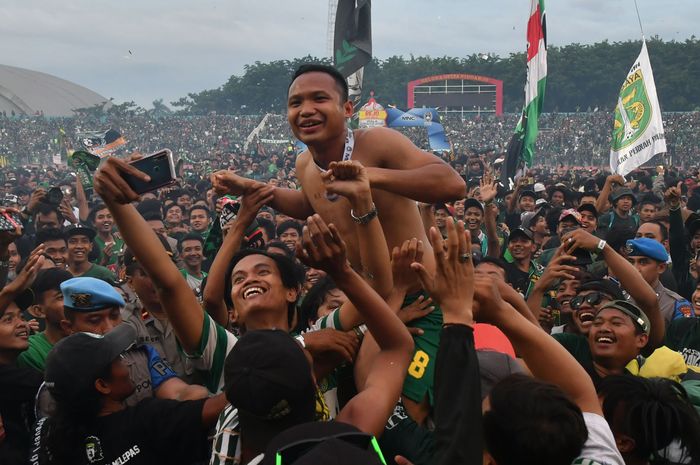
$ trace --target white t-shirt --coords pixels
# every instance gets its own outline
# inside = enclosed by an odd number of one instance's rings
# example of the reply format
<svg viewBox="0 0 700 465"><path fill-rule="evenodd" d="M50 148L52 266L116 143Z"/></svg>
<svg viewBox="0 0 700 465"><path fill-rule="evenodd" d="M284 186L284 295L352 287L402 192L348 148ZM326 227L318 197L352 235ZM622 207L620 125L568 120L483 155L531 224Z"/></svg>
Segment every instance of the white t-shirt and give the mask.
<svg viewBox="0 0 700 465"><path fill-rule="evenodd" d="M587 465L591 464L614 465L624 465L624 461L621 456L617 448L613 434L606 420L600 415L588 412L583 412L584 420L588 430L588 437L582 449L579 457L574 461L572 465Z"/></svg>

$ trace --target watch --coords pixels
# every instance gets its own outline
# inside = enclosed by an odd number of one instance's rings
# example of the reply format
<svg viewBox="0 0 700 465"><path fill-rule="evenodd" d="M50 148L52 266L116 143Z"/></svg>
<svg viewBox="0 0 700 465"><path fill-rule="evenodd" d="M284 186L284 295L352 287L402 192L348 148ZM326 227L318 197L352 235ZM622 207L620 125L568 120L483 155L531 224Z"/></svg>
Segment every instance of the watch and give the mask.
<svg viewBox="0 0 700 465"><path fill-rule="evenodd" d="M301 335L296 336L295 338L300 345L301 345L302 349L305 349L306 347L304 336L300 334Z"/></svg>
<svg viewBox="0 0 700 465"><path fill-rule="evenodd" d="M367 213L361 216L357 217L352 209L350 211L350 215L353 220L354 221L359 224L367 224L373 219L377 216L377 210L375 205L373 201L371 210Z"/></svg>
<svg viewBox="0 0 700 465"><path fill-rule="evenodd" d="M604 250L605 247L607 243L605 240L600 240L597 246L597 249L601 251Z"/></svg>

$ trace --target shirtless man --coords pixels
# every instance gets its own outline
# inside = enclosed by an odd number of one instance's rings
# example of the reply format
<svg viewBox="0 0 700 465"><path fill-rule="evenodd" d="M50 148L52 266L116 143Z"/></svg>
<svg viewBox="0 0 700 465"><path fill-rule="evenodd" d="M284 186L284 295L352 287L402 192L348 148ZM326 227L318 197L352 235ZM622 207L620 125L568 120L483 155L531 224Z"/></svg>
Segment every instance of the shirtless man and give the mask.
<svg viewBox="0 0 700 465"><path fill-rule="evenodd" d="M276 187L271 207L296 219L304 219L317 212L326 223L333 223L339 230L348 247L348 259L359 270L359 250L349 204L345 198L337 196L340 190L352 188L345 182L334 182L333 162L349 159L358 161L365 166L372 188L372 195L386 238L389 250L414 237L423 241L424 247L430 248L415 201L434 203L454 200L466 196L466 186L459 174L437 157L419 149L407 138L397 131L385 128L361 129L349 132L345 122L353 113L353 103L347 99L347 86L341 75L333 68L320 65L304 65L297 70L288 91L288 121L295 136L309 147L296 160L296 173L302 187L300 191ZM218 193L246 194L259 182L239 176L230 171L221 171L214 174L212 181ZM371 206L367 210L353 212L355 217L362 217L370 212ZM427 249L424 258L429 259L431 252ZM428 267L435 265L429 260Z"/></svg>
<svg viewBox="0 0 700 465"><path fill-rule="evenodd" d="M347 83L334 68L318 65L304 65L297 70L288 89L288 121L295 136L309 147L296 160L296 173L302 187L300 191L276 187L271 206L284 214L301 220L317 212L326 223L333 223L346 243L348 259L356 270L362 270L354 220L370 219L376 209L390 251L412 237L421 240L425 251L423 257L426 268L432 272L435 264L429 241L426 236L416 202L435 203L459 199L466 197L466 186L459 174L437 157L421 150L399 132L385 128L362 129L349 131L346 122L353 112L352 102L348 100ZM432 377L441 317L440 313L439 320L429 323L438 328L434 336L426 327L423 339L429 340L428 347L421 347L420 339L416 341L416 355L413 370L409 369L409 382L414 382L414 388L404 387L404 394L412 401L405 404L418 423L426 419L428 408L427 399L432 398ZM362 163L369 178L375 205L366 205L364 209L351 212L349 203L344 196L354 188L352 179L336 179L342 169L338 162L349 159ZM239 176L231 171L220 171L212 176L213 186L219 194L230 193L240 195L251 191L260 182ZM413 291L421 290L417 279Z"/></svg>

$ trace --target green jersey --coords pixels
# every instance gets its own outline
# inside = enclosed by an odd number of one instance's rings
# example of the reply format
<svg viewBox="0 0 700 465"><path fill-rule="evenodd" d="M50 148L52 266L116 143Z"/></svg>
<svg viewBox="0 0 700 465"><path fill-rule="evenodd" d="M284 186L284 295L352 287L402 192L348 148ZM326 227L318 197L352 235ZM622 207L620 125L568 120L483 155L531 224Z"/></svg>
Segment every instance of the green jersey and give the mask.
<svg viewBox="0 0 700 465"><path fill-rule="evenodd" d="M29 337L29 345L28 349L20 354L17 361L18 365L22 367L30 367L42 372L45 370L46 359L53 346L48 340L43 332L42 333L34 334Z"/></svg>
<svg viewBox="0 0 700 465"><path fill-rule="evenodd" d="M96 264L92 264L90 268L84 273L75 277L91 277L102 280L107 282L111 285L115 285L115 277L114 273L107 268Z"/></svg>
<svg viewBox="0 0 700 465"><path fill-rule="evenodd" d="M110 265L116 266L118 263L118 251L124 247L124 241L120 238L116 238L112 237L112 242L114 242L112 249L112 253L109 260L105 264L105 266L110 267ZM98 263L103 263L104 256L103 251L106 246L105 242L98 234L93 241L97 244L100 254L98 259Z"/></svg>

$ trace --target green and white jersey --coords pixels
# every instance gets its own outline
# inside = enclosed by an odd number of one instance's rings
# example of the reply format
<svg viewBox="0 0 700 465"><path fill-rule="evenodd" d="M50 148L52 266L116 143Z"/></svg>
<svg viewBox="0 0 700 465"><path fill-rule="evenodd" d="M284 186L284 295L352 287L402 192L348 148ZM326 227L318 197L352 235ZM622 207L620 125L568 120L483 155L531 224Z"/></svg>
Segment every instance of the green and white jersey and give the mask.
<svg viewBox="0 0 700 465"><path fill-rule="evenodd" d="M226 357L237 341L236 336L218 324L205 312L201 339L199 346L195 352L191 354L183 351L186 357L192 360L193 365L195 369L203 373L206 387L213 393L218 393L222 391L224 383L223 372Z"/></svg>

